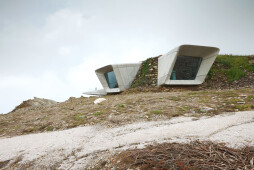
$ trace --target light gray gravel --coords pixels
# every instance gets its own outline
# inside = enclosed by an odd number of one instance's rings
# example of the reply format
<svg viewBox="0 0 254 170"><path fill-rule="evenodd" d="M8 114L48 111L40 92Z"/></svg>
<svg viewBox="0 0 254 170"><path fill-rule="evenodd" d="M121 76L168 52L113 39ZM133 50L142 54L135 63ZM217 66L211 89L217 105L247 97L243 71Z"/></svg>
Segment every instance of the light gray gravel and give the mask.
<svg viewBox="0 0 254 170"><path fill-rule="evenodd" d="M32 163L34 167L51 167L55 165L61 169L76 169L83 168L103 158L104 153L114 153L112 152L133 147L143 147L154 142L186 142L197 139L204 140L209 140L217 142L224 142L231 147L241 147L245 145L254 146L254 111L246 111L244 112L229 113L209 118L204 118L194 121L189 117L180 117L172 119L168 121L144 122L131 124L115 128L107 128L96 126L80 127L62 131L58 131L46 133L33 134L0 139L0 161L11 160L9 164L18 157L23 157L19 164Z"/></svg>

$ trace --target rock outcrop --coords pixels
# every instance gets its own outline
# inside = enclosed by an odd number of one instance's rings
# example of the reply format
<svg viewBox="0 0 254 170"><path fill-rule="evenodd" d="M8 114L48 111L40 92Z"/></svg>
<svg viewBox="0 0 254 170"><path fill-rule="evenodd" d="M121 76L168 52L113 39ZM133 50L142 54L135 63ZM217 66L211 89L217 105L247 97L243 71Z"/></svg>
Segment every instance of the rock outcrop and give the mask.
<svg viewBox="0 0 254 170"><path fill-rule="evenodd" d="M22 108L31 107L47 106L54 104L58 103L57 102L53 100L46 99L34 97L34 99L30 99L22 102L20 105L16 106L14 110L11 112L13 112Z"/></svg>

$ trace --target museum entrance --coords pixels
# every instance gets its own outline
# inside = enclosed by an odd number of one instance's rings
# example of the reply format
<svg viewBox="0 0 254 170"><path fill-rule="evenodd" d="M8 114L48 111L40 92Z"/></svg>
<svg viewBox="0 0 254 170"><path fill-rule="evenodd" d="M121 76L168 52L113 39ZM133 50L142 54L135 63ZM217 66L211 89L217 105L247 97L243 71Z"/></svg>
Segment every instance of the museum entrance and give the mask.
<svg viewBox="0 0 254 170"><path fill-rule="evenodd" d="M170 80L195 80L197 73L199 69L200 65L202 61L202 57L198 57L184 56L178 56L172 72L171 75Z"/></svg>
<svg viewBox="0 0 254 170"><path fill-rule="evenodd" d="M114 71L110 71L112 72L108 72L104 74L109 87L110 88L118 88L118 85Z"/></svg>

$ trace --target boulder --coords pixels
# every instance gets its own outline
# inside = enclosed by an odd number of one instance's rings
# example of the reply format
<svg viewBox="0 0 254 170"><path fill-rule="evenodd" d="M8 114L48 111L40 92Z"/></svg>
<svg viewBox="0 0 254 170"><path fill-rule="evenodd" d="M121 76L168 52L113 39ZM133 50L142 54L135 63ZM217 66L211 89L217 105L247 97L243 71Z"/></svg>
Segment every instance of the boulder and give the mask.
<svg viewBox="0 0 254 170"><path fill-rule="evenodd" d="M99 98L95 100L94 103L94 104L98 104L106 100L105 98Z"/></svg>

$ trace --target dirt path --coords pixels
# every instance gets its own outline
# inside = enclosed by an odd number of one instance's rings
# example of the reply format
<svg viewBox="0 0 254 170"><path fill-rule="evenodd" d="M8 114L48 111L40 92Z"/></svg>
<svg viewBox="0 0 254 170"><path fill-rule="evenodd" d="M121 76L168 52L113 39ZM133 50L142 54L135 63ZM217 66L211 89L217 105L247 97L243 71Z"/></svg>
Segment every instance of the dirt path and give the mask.
<svg viewBox="0 0 254 170"><path fill-rule="evenodd" d="M239 112L224 114L209 118L204 118L194 121L189 117L180 117L172 119L168 121L161 121L137 123L127 125L115 128L103 128L99 126L91 126L75 128L67 130L19 136L8 138L0 138L0 167L15 167L56 167L62 169L76 169L90 165L110 154L125 149L135 147L143 147L154 142L186 142L197 139L204 140L209 140L217 142L224 142L231 147L240 147L246 145L254 146L254 111Z"/></svg>

